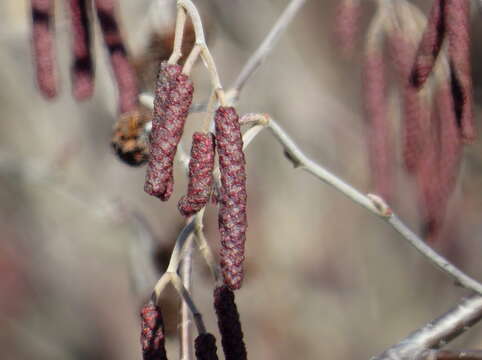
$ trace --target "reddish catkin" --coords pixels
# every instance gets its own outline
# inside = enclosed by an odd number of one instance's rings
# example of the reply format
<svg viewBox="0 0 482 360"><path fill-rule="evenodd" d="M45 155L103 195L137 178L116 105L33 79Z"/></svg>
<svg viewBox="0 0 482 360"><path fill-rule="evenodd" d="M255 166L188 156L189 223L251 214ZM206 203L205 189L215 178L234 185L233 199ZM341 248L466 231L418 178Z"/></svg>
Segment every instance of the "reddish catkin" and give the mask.
<svg viewBox="0 0 482 360"><path fill-rule="evenodd" d="M437 57L439 53L446 33L445 12L446 2L449 0L434 0L430 13L428 17L428 21L417 51L410 77L411 84L416 88L421 88L430 74L434 66Z"/></svg>
<svg viewBox="0 0 482 360"><path fill-rule="evenodd" d="M208 333L204 333L197 336L194 343L196 359L199 360L218 360L216 342L216 338L212 334Z"/></svg>
<svg viewBox="0 0 482 360"><path fill-rule="evenodd" d="M221 336L222 345L226 360L243 360L247 359L247 353L245 344L243 338L243 334L236 304L234 292L224 285L216 288L214 291L214 306L218 321L218 325Z"/></svg>
<svg viewBox="0 0 482 360"><path fill-rule="evenodd" d="M142 307L140 315L142 320L141 327L141 335L140 339L142 348L143 358L145 360L167 360L167 356L165 348L165 336L162 316L160 308L151 301Z"/></svg>
<svg viewBox="0 0 482 360"><path fill-rule="evenodd" d="M343 56L350 57L353 53L356 46L356 42L359 31L359 24L362 10L360 0L342 0L337 6L335 21L335 36L336 44L340 49Z"/></svg>
<svg viewBox="0 0 482 360"><path fill-rule="evenodd" d="M89 1L85 0L69 0L69 4L71 19L71 24L73 36L72 40L73 56L74 56L71 69L72 85L73 83L72 91L75 98L79 100L83 100L92 96L94 85L94 70L91 49L91 38L89 12Z"/></svg>
<svg viewBox="0 0 482 360"><path fill-rule="evenodd" d="M221 247L220 254L222 270L225 284L232 289L240 289L243 278L243 268L247 223L246 204L247 200L245 158L243 151L243 144L238 115L233 107L219 107L215 113L216 143L219 157L221 180L218 221L221 238Z"/></svg>
<svg viewBox="0 0 482 360"><path fill-rule="evenodd" d="M206 133L194 132L193 137L191 151L191 158L189 164L189 182L187 195L182 197L179 202L178 207L182 215L188 217L197 212L206 205L209 200L211 194L213 182L213 174L215 154L215 143L213 133Z"/></svg>
<svg viewBox="0 0 482 360"><path fill-rule="evenodd" d="M402 153L406 169L410 172L414 172L417 166L422 149L424 134L422 134L422 110L423 102L416 89L411 86L407 80L410 73L413 58L415 54L415 47L408 41L399 34L391 34L388 39L389 50L392 63L396 69L400 91L402 98L402 115L403 119L402 130L402 140L403 146Z"/></svg>
<svg viewBox="0 0 482 360"><path fill-rule="evenodd" d="M474 141L476 136L476 132L473 113L473 94L470 55L470 0L445 0L447 1L445 14L446 18L446 26L449 43L449 53L452 75L452 89L456 114L459 121L462 138L465 142L470 143Z"/></svg>
<svg viewBox="0 0 482 360"><path fill-rule="evenodd" d="M157 197L166 202L172 194L174 184L173 175L173 163L178 144L182 136L184 126L192 100L194 88L192 82L187 75L183 74L181 66L168 64L167 62L163 62L160 67L155 94L152 128L149 138L150 142L150 155L144 189L149 194Z"/></svg>
<svg viewBox="0 0 482 360"><path fill-rule="evenodd" d="M31 11L33 24L32 27L32 39L34 58L36 71L37 83L42 94L49 99L54 98L57 94L57 83L56 60L54 52L53 18L54 4L54 0L31 0Z"/></svg>
<svg viewBox="0 0 482 360"><path fill-rule="evenodd" d="M387 115L388 110L386 93L385 62L382 52L378 49L371 49L366 53L364 62L363 75L364 99L365 111L368 122L368 137L369 155L372 174L374 181L375 192L385 199L389 201L393 183L392 162L394 157L393 153L391 137L391 129Z"/></svg>
<svg viewBox="0 0 482 360"><path fill-rule="evenodd" d="M119 109L121 113L134 111L138 104L138 92L136 76L133 67L129 62L127 52L120 31L117 19L115 13L115 9L117 4L117 0L95 0L95 6L102 32L105 44L109 53L112 69L117 83L119 100Z"/></svg>

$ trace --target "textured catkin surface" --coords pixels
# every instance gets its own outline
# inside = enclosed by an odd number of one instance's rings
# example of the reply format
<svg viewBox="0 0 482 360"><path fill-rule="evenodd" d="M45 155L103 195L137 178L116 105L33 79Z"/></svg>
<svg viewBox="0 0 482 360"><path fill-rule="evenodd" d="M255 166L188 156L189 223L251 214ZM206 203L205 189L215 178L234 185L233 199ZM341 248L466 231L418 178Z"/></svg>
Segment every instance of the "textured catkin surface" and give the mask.
<svg viewBox="0 0 482 360"><path fill-rule="evenodd" d="M192 215L197 212L206 205L210 197L213 183L213 173L215 154L215 143L213 133L206 133L194 132L193 137L191 151L191 158L189 164L189 179L187 195L183 196L179 202L178 207L182 215L187 217Z"/></svg>
<svg viewBox="0 0 482 360"><path fill-rule="evenodd" d="M348 57L353 55L360 32L360 23L362 12L361 4L359 0L342 0L337 7L334 28L336 44L340 49L343 56Z"/></svg>
<svg viewBox="0 0 482 360"><path fill-rule="evenodd" d="M54 9L54 4L53 0L31 0L32 30L32 40L36 71L37 83L42 94L49 99L54 98L57 94L57 80L56 59L54 45L53 23Z"/></svg>
<svg viewBox="0 0 482 360"><path fill-rule="evenodd" d="M419 88L424 84L431 72L441 48L446 32L445 11L447 0L434 0L428 19L427 26L424 32L418 48L417 53L410 78L411 82L414 87Z"/></svg>
<svg viewBox="0 0 482 360"><path fill-rule="evenodd" d="M456 113L460 127L462 138L465 142L470 143L474 141L476 137L476 131L474 122L473 107L473 94L472 77L470 57L470 47L471 43L470 30L470 0L446 0L446 9L445 13L446 21L446 27L449 43L449 52L452 74L452 88Z"/></svg>
<svg viewBox="0 0 482 360"><path fill-rule="evenodd" d="M150 156L146 176L146 180L144 188L147 193L157 197L163 201L167 201L173 192L174 181L173 176L173 163L178 144L182 136L185 122L189 112L189 108L191 104L194 90L192 82L187 75L183 74L181 66L177 65L170 65L166 62L162 62L156 86L152 126L152 130L150 136Z"/></svg>
<svg viewBox="0 0 482 360"><path fill-rule="evenodd" d="M194 347L195 345L195 354L197 360L218 360L216 343L216 339L213 335L209 333L201 334L195 339Z"/></svg>
<svg viewBox="0 0 482 360"><path fill-rule="evenodd" d="M235 301L235 297L234 292L224 285L225 286L217 287L214 291L214 305L216 314L218 321L218 325L221 336L222 345L226 360L243 360L247 359L246 347L243 339L243 335L239 315Z"/></svg>
<svg viewBox="0 0 482 360"><path fill-rule="evenodd" d="M140 313L141 319L141 335L140 339L141 343L143 358L145 360L167 360L167 357L165 347L165 338L163 321L160 308L151 302L150 302L143 306Z"/></svg>
<svg viewBox="0 0 482 360"><path fill-rule="evenodd" d="M86 0L69 0L69 6L71 21L72 41L73 61L71 66L72 90L74 97L79 100L83 100L92 96L94 85L94 70L91 52L91 36L90 21L88 12L90 2Z"/></svg>
<svg viewBox="0 0 482 360"><path fill-rule="evenodd" d="M216 136L217 148L219 159L221 178L221 187L220 191L218 223L221 237L221 247L220 254L222 270L225 284L232 289L240 289L243 278L243 264L244 260L247 223L246 204L247 200L245 159L243 151L243 145L238 115L233 107L219 107L215 115Z"/></svg>

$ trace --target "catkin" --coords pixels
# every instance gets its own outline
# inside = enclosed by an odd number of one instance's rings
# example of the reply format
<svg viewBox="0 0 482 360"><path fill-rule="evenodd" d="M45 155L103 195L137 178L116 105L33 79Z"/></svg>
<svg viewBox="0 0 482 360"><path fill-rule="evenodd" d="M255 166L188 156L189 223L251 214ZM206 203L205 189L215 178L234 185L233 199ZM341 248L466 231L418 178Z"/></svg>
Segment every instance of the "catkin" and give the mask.
<svg viewBox="0 0 482 360"><path fill-rule="evenodd" d="M53 16L54 8L54 4L53 0L31 0L32 30L32 40L35 66L36 70L37 83L42 94L49 99L54 98L57 94L57 82L56 59L54 51Z"/></svg>
<svg viewBox="0 0 482 360"><path fill-rule="evenodd" d="M149 138L150 142L150 156L146 176L146 180L144 188L147 193L157 197L164 201L168 200L172 193L174 184L173 175L173 162L177 150L177 146L182 136L185 122L188 115L194 91L192 82L187 75L183 74L181 66L167 64L167 62L162 62L160 70L155 93L154 108L151 133Z"/></svg>
<svg viewBox="0 0 482 360"><path fill-rule="evenodd" d="M189 179L187 195L183 196L179 202L178 207L182 215L188 217L197 212L206 205L209 200L211 194L213 182L213 173L215 153L215 144L213 134L209 133L194 132L193 137L191 151L191 156L189 164Z"/></svg>
<svg viewBox="0 0 482 360"><path fill-rule="evenodd" d="M91 51L91 44L90 21L88 12L89 0L69 0L69 6L71 18L71 25L73 36L72 40L73 62L71 67L72 89L73 94L76 99L83 100L92 96L94 85L94 69Z"/></svg>
<svg viewBox="0 0 482 360"><path fill-rule="evenodd" d="M360 0L343 0L338 4L335 19L335 36L336 44L340 49L343 56L350 57L353 53L356 46L356 42L360 28L360 19L362 10Z"/></svg>
<svg viewBox="0 0 482 360"><path fill-rule="evenodd" d="M165 346L165 336L162 316L160 308L151 301L144 305L140 313L142 322L141 325L141 335L140 339L142 348L143 358L145 360L167 360L167 356Z"/></svg>
<svg viewBox="0 0 482 360"><path fill-rule="evenodd" d="M204 333L197 336L194 342L196 359L199 360L218 360L216 342L216 338L212 334L208 333Z"/></svg>
<svg viewBox="0 0 482 360"><path fill-rule="evenodd" d="M232 289L240 289L243 278L243 267L247 225L246 204L247 200L245 159L243 151L243 144L238 115L233 107L218 107L215 116L216 140L220 166L221 186L219 199L219 207L218 222L221 238L221 247L220 254L222 270L225 284Z"/></svg>
<svg viewBox="0 0 482 360"><path fill-rule="evenodd" d="M128 59L127 52L121 34L115 13L115 9L117 4L117 0L95 0L95 6L105 44L109 53L111 65L117 84L119 100L119 107L120 113L134 111L138 105L138 93L137 82L134 70Z"/></svg>
<svg viewBox="0 0 482 360"><path fill-rule="evenodd" d="M225 285L216 288L214 291L214 306L218 321L218 325L221 336L222 345L226 360L243 360L247 359L247 353L245 344L243 338L243 334L236 304L234 292Z"/></svg>

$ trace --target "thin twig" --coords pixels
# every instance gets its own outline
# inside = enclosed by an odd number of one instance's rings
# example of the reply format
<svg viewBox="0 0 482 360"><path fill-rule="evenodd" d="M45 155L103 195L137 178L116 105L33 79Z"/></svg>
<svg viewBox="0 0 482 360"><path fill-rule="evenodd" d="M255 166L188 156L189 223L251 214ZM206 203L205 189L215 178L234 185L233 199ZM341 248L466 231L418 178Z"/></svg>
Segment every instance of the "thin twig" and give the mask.
<svg viewBox="0 0 482 360"><path fill-rule="evenodd" d="M482 318L482 296L476 294L461 300L459 304L437 319L431 322L414 332L397 344L391 347L378 356L371 359L374 360L408 360L417 359L428 349L439 348L469 329ZM427 356L425 359L436 359Z"/></svg>
<svg viewBox="0 0 482 360"><path fill-rule="evenodd" d="M276 22L268 34L258 48L247 61L234 83L230 91L234 93L236 98L239 94L249 78L259 67L264 61L271 51L274 46L300 9L304 4L306 0L292 0L285 9Z"/></svg>
<svg viewBox="0 0 482 360"><path fill-rule="evenodd" d="M452 350L427 350L422 353L416 360L474 360L482 360L482 350L456 350L458 351Z"/></svg>
<svg viewBox="0 0 482 360"><path fill-rule="evenodd" d="M190 312L186 302L181 302L181 320L180 325L181 329L180 344L180 358L183 360L189 360L193 359L193 353L191 344L193 339ZM192 258L193 246L192 242L187 242L186 248L180 268L183 285L188 292L191 292L192 272Z"/></svg>
<svg viewBox="0 0 482 360"><path fill-rule="evenodd" d="M169 64L176 64L182 56L182 47L184 31L186 20L186 12L183 7L178 5L177 10L177 15L173 51L168 61Z"/></svg>

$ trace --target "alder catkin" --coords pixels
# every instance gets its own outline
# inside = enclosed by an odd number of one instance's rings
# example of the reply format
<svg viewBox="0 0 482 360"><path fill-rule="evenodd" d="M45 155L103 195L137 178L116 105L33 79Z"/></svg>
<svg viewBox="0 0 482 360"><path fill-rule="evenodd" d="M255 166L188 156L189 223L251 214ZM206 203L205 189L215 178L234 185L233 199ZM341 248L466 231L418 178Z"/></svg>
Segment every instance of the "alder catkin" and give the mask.
<svg viewBox="0 0 482 360"><path fill-rule="evenodd" d="M74 97L79 100L83 100L92 96L94 85L94 69L91 51L91 38L89 12L89 0L69 0L69 6L71 18L71 25L73 36L72 40L73 60L71 68L72 90Z"/></svg>
<svg viewBox="0 0 482 360"><path fill-rule="evenodd" d="M183 74L181 66L168 64L167 62L163 62L160 67L155 94L152 128L149 138L150 144L150 156L146 176L146 180L144 188L147 193L157 197L163 201L167 201L172 193L174 184L173 177L173 162L177 150L177 146L182 136L184 126L192 100L194 88L192 82L187 75Z"/></svg>
<svg viewBox="0 0 482 360"><path fill-rule="evenodd" d="M216 342L216 338L212 334L208 333L204 333L197 336L194 343L196 359L199 360L218 360Z"/></svg>
<svg viewBox="0 0 482 360"><path fill-rule="evenodd" d="M54 0L31 0L32 30L32 40L37 83L42 94L48 99L54 98L57 94L57 82L56 59L54 45L53 22Z"/></svg>
<svg viewBox="0 0 482 360"><path fill-rule="evenodd" d="M167 356L165 346L165 336L162 316L160 308L151 301L144 305L140 314L142 322L141 325L141 335L140 339L142 348L143 358L145 360L167 360Z"/></svg>
<svg viewBox="0 0 482 360"><path fill-rule="evenodd" d="M214 305L216 314L218 321L218 325L221 336L223 350L226 360L243 360L247 359L247 353L245 344L243 338L243 334L239 315L235 301L235 294L228 286L224 285L214 289Z"/></svg>
<svg viewBox="0 0 482 360"><path fill-rule="evenodd" d="M191 156L189 164L189 179L187 195L183 196L179 202L178 207L182 215L188 217L197 212L206 205L209 200L211 194L213 182L213 174L215 154L215 143L213 133L208 133L194 132L193 137L191 151Z"/></svg>
<svg viewBox="0 0 482 360"><path fill-rule="evenodd" d="M471 68L470 55L470 0L446 0L446 28L449 44L449 55L451 67L452 90L455 109L460 128L462 138L466 143L470 143L474 141L476 137L476 131L474 122L473 107L473 92Z"/></svg>
<svg viewBox="0 0 482 360"><path fill-rule="evenodd" d="M121 113L132 111L138 106L138 94L137 81L133 67L129 61L127 53L121 34L115 13L115 9L117 5L117 0L95 0L95 6L105 44L109 53L111 65L117 84L119 100L119 109Z"/></svg>
<svg viewBox="0 0 482 360"><path fill-rule="evenodd" d="M336 46L338 46L343 56L347 57L351 56L356 46L356 41L359 34L359 25L361 14L361 5L360 0L342 0L337 6L335 18L335 34Z"/></svg>
<svg viewBox="0 0 482 360"><path fill-rule="evenodd" d="M428 19L427 24L418 48L410 77L411 84L416 88L421 88L432 71L437 57L440 51L446 32L446 24L445 20L446 8L446 4L447 0L434 0Z"/></svg>
<svg viewBox="0 0 482 360"><path fill-rule="evenodd" d="M219 159L221 179L221 190L220 188L218 222L221 238L221 247L220 254L224 283L232 289L240 289L243 278L243 268L247 223L246 204L247 200L245 158L243 150L243 143L240 129L239 118L234 108L230 107L219 107L215 113L216 142Z"/></svg>

